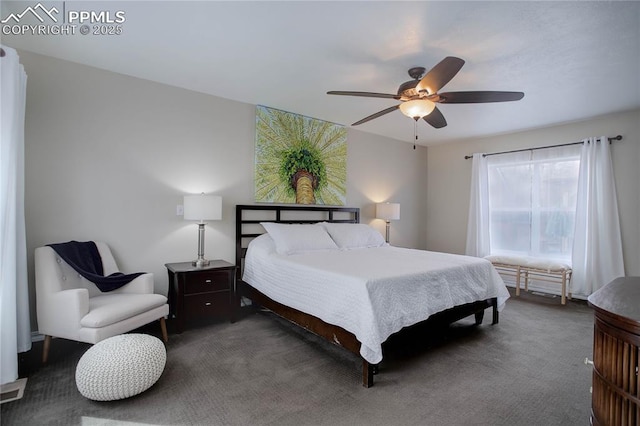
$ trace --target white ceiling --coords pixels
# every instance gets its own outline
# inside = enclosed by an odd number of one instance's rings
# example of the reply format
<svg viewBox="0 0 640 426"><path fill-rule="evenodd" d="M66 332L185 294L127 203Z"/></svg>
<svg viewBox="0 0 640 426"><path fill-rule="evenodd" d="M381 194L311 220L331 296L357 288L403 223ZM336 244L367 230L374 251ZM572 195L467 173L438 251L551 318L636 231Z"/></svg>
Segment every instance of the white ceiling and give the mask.
<svg viewBox="0 0 640 426"><path fill-rule="evenodd" d="M429 69L448 55L465 59L466 65L442 91L490 90L521 91L526 94L522 101L495 104L439 105L449 125L437 130L419 121L419 143L424 145L548 126L640 107L640 2L603 1L583 2L457 2L363 2L320 2L302 1L216 2L212 1L42 2L45 6L56 5L66 10L125 11L122 35L103 36L93 35L2 35L2 43L9 46L238 101L268 106L346 125L395 104L395 100L325 95L328 90L344 90L395 93L399 84L410 79L406 70L417 65ZM414 122L397 111L356 127L363 131L412 142ZM2 18L37 2L2 2Z"/></svg>

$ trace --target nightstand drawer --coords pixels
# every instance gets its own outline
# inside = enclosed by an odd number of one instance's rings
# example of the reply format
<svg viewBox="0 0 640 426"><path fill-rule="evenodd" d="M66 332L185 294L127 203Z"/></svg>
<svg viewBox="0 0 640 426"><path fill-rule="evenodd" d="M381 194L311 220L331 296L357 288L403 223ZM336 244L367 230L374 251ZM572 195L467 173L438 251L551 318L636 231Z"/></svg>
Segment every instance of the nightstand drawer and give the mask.
<svg viewBox="0 0 640 426"><path fill-rule="evenodd" d="M184 301L184 306L186 315L189 319L201 317L210 317L227 316L230 311L230 292L226 291L219 291L219 292L203 294L199 295L185 296Z"/></svg>
<svg viewBox="0 0 640 426"><path fill-rule="evenodd" d="M185 277L185 284L184 293L187 294L203 293L230 289L229 282L229 272L225 271L203 271L201 272L192 272Z"/></svg>

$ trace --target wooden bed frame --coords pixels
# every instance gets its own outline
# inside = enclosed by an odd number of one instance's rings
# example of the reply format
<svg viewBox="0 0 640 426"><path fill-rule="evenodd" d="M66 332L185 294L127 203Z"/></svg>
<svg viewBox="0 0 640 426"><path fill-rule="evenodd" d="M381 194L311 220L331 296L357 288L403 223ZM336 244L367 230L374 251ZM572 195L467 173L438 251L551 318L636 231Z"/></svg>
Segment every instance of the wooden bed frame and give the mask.
<svg viewBox="0 0 640 426"><path fill-rule="evenodd" d="M323 338L331 343L344 348L360 357L360 343L352 333L338 326L327 323L318 318L274 301L242 280L243 261L249 242L265 232L259 222L296 223L314 223L324 221L338 223L359 223L360 213L358 208L314 206L236 205L236 275L236 293L238 298L243 297L251 299L254 304L266 308L285 319ZM492 324L498 324L497 298L484 300L462 305L435 314L424 321L434 321L451 323L474 314L477 326L482 323L485 309L492 307L493 316ZM377 373L377 365L372 365L362 358L362 385L368 388L374 385L373 375Z"/></svg>

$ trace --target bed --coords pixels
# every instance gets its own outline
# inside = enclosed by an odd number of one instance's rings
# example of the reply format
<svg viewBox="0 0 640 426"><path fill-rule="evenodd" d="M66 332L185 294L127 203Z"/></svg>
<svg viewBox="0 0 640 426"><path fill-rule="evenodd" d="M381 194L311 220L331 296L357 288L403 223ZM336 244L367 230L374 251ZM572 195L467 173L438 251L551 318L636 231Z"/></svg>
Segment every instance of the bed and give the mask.
<svg viewBox="0 0 640 426"><path fill-rule="evenodd" d="M471 315L475 316L476 325L482 323L485 310L492 307L492 324L498 323L499 309L509 296L502 280L489 261L478 258L394 247L386 244L379 233L368 226L359 224L360 209L343 207L270 206L264 205L237 205L236 210L236 264L241 266L237 271L236 288L238 296L251 299L254 304L263 307L321 337L362 357L362 382L365 387L372 386L378 363L382 360L382 343L390 336L409 326L425 321L442 321L450 323Z"/></svg>

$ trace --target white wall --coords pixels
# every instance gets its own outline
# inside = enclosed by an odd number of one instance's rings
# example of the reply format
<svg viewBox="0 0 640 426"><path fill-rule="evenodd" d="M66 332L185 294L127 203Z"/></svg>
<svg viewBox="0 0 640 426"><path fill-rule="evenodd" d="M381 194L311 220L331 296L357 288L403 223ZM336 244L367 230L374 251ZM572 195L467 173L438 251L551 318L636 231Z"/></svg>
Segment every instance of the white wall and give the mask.
<svg viewBox="0 0 640 426"><path fill-rule="evenodd" d="M640 110L636 110L563 125L513 134L428 147L427 186L427 249L455 253L464 253L465 248L471 173L471 160L465 160L464 156L479 152L497 152L507 150L574 142L590 136L613 136L621 134L624 140L612 143L612 159L615 176L623 243L623 253L627 275L640 275Z"/></svg>
<svg viewBox="0 0 640 426"><path fill-rule="evenodd" d="M22 51L20 57L28 76L25 145L26 192L25 199L32 319L35 325L33 269L33 250L40 245L71 240L104 240L111 246L117 261L124 272L145 271L155 273L156 292L167 294L166 263L193 260L197 250L197 226L184 221L174 213L186 193L214 193L223 196L223 221L209 223L206 233L206 257L235 261L235 205L254 203L255 106L206 95ZM391 236L393 244L418 248L425 248L426 148L420 146L415 152L410 144L348 129L347 205L362 208L362 222L371 224L384 234L384 222L375 219L374 203L387 200L401 203L401 220L393 223Z"/></svg>

